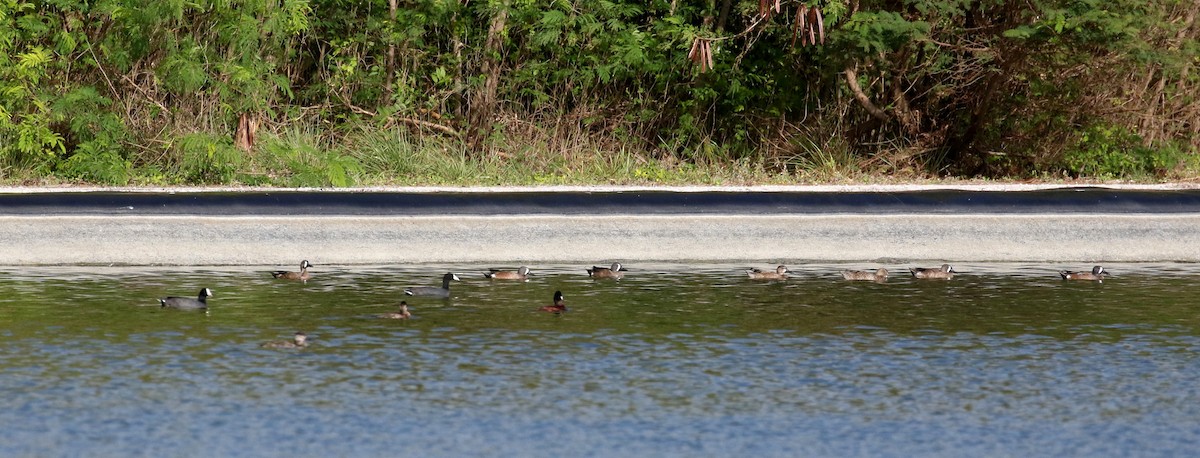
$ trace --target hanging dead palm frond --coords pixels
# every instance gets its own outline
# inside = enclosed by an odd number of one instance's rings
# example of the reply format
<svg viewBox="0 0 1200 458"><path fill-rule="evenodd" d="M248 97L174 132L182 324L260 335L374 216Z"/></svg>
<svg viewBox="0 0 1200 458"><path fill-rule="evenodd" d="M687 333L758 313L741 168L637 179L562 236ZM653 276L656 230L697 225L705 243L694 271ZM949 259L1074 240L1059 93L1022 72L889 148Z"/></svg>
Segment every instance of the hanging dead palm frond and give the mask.
<svg viewBox="0 0 1200 458"><path fill-rule="evenodd" d="M759 0L759 12L752 22L740 33L730 36L710 38L696 37L688 55L689 60L700 67L701 74L714 69L712 43L725 40L734 40L765 29L769 25L772 14L782 13L782 0ZM802 4L797 13L797 22L793 31L792 47L794 47L797 34L804 34L804 43L816 43L818 31L822 44L824 40L823 19L818 8L809 8Z"/></svg>
<svg viewBox="0 0 1200 458"><path fill-rule="evenodd" d="M799 37L801 42L801 46L824 44L825 38L823 15L818 7L814 7L810 8L805 5L801 4L797 10L793 26L793 35L791 43L791 47L795 47L797 37Z"/></svg>
<svg viewBox="0 0 1200 458"><path fill-rule="evenodd" d="M765 19L769 17L772 13L772 12L777 13L781 12L781 0L759 0L759 16Z"/></svg>
<svg viewBox="0 0 1200 458"><path fill-rule="evenodd" d="M701 73L705 72L712 69L714 65L711 46L712 40L700 37L696 37L688 57L694 64L699 65Z"/></svg>

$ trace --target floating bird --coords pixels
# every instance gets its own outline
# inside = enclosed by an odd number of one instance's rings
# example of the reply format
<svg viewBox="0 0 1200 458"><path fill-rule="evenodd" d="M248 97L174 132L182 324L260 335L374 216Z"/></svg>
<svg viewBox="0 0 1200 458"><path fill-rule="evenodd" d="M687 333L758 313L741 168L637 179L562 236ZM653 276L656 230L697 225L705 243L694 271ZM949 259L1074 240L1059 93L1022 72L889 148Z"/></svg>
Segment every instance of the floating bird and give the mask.
<svg viewBox="0 0 1200 458"><path fill-rule="evenodd" d="M410 318L411 314L408 309L408 305L406 301L401 301L398 312L393 312L380 315L380 318L389 319L397 319L406 320Z"/></svg>
<svg viewBox="0 0 1200 458"><path fill-rule="evenodd" d="M311 276L307 269L313 266L305 259L301 264L299 272L283 271L275 271L271 273L274 278L280 279L297 280L305 283Z"/></svg>
<svg viewBox="0 0 1200 458"><path fill-rule="evenodd" d="M304 348L307 346L307 337L305 333L298 331L293 335L293 339L289 341L285 340L281 341L275 341L267 342L261 345L264 348L277 348L281 349Z"/></svg>
<svg viewBox="0 0 1200 458"><path fill-rule="evenodd" d="M590 269L586 269L590 277L595 278L603 278L620 279L624 277L622 271L628 271L619 262L615 262L609 267L594 266Z"/></svg>
<svg viewBox="0 0 1200 458"><path fill-rule="evenodd" d="M212 292L209 288L203 288L199 293L196 299L185 297L168 297L159 299L162 308L174 308L188 310L192 310L207 309L206 299L213 296Z"/></svg>
<svg viewBox="0 0 1200 458"><path fill-rule="evenodd" d="M526 281L528 280L528 276L531 272L529 268L525 266L521 266L516 270L489 269L489 272L482 274L487 278L491 279L512 280L519 280Z"/></svg>
<svg viewBox="0 0 1200 458"><path fill-rule="evenodd" d="M567 311L565 304L564 298L561 291L555 291L552 305L542 306L539 310L544 312L561 313Z"/></svg>
<svg viewBox="0 0 1200 458"><path fill-rule="evenodd" d="M787 274L791 272L784 265L780 265L773 271L766 271L756 268L750 269L745 271L750 279L769 280L785 280L789 277Z"/></svg>
<svg viewBox="0 0 1200 458"><path fill-rule="evenodd" d="M874 271L848 270L844 270L841 272L844 279L855 281L871 281L882 282L887 280L889 273L886 268L881 268Z"/></svg>
<svg viewBox="0 0 1200 458"><path fill-rule="evenodd" d="M1104 277L1110 276L1111 275L1100 266L1094 266L1090 272L1085 272L1061 271L1059 273L1064 280L1081 280L1102 281Z"/></svg>
<svg viewBox="0 0 1200 458"><path fill-rule="evenodd" d="M923 279L951 279L957 272L948 264L944 264L939 268L910 268L910 272L914 278Z"/></svg>
<svg viewBox="0 0 1200 458"><path fill-rule="evenodd" d="M413 287L403 290L406 295L421 297L433 297L448 298L450 294L449 286L450 280L461 281L454 273L446 273L443 277L441 287L435 287L425 286Z"/></svg>

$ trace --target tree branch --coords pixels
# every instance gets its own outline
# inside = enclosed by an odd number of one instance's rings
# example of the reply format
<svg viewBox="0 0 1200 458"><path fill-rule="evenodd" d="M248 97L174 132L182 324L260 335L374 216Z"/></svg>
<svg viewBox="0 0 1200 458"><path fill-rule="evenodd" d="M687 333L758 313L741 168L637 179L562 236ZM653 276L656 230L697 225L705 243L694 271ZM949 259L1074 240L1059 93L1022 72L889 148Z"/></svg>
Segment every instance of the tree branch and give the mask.
<svg viewBox="0 0 1200 458"><path fill-rule="evenodd" d="M872 103L870 99L863 91L858 83L856 69L856 64L850 64L844 71L846 81L856 100L874 117L885 122L891 119L889 115Z"/></svg>
<svg viewBox="0 0 1200 458"><path fill-rule="evenodd" d="M386 121L389 125L394 121L420 127L428 128L434 130L453 136L458 137L462 135L459 132L451 127L427 121L417 119L393 116L389 116ZM344 103L347 108L354 112L372 117L378 117L377 113L354 105L343 96L342 98Z"/></svg>

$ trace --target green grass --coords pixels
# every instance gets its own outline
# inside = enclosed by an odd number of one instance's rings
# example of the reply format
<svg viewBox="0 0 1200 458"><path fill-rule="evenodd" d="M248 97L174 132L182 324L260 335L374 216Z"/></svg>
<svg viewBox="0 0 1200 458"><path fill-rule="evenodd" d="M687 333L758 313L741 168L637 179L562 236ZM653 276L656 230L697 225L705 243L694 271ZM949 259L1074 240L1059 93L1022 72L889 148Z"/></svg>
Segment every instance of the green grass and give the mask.
<svg viewBox="0 0 1200 458"><path fill-rule="evenodd" d="M479 150L470 150L459 137L416 131L401 127L384 130L363 127L346 132L331 133L309 125L262 133L250 154L236 149L229 136L206 133L180 134L158 151L147 149L66 159L67 167L53 168L43 162L0 161L0 185L43 185L88 184L131 186L189 186L202 185L281 187L426 186L647 185L715 185L955 183L974 181L935 176L911 153L897 147L893 153L864 157L852 153L842 140L805 138L763 148L759 155L725 160L716 145L705 145L702 151L667 154L609 136L533 129L507 137L495 136ZM1162 177L1132 176L1135 182L1192 181L1197 176L1195 166ZM1037 182L1076 182L1081 180L1044 175ZM115 160L128 164L116 173L79 172L111 170ZM1111 181L1130 181L1131 177L1109 177ZM89 163L93 156L108 162Z"/></svg>
<svg viewBox="0 0 1200 458"><path fill-rule="evenodd" d="M683 162L672 158L660 159L647 152L635 150L633 146L616 143L604 144L584 139L577 142L557 142L555 146L536 141L501 141L491 144L486 151L470 151L457 139L433 136L416 136L406 131L359 132L349 137L348 151L363 167L359 185L553 185L578 184L741 184L771 182L792 182L793 176L775 176L765 164L746 161L722 163Z"/></svg>

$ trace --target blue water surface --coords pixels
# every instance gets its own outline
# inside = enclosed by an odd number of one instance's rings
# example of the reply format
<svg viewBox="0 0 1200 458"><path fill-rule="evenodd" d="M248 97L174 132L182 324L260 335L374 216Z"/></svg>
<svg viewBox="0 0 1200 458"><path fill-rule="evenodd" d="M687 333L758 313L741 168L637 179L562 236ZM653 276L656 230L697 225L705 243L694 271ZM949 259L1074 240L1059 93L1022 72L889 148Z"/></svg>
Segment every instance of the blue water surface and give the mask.
<svg viewBox="0 0 1200 458"><path fill-rule="evenodd" d="M591 281L577 265L537 265L531 282L491 282L478 273L491 266L325 266L306 284L273 280L263 269L229 268L52 267L4 269L0 280L0 456L896 456L1183 456L1200 449L1200 373L1196 277L1200 268L1189 264L1131 264L1107 266L1118 275L1102 283L1061 281L1051 267L1011 264L955 265L963 274L950 281L922 281L896 276L885 284L840 281L839 269L874 265L813 264L792 266L796 278L774 282L750 281L739 264L659 265L633 266L622 281ZM215 290L208 313L159 309L156 296L193 294L204 286ZM404 286L435 284L446 269L461 274L449 300L402 297ZM300 351L261 348L263 341L287 339L296 329L307 332L313 345ZM536 311L561 289L571 310L560 316ZM406 321L378 319L405 298L416 316Z"/></svg>

